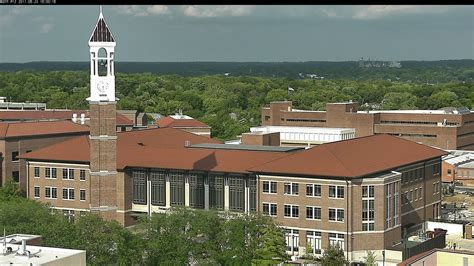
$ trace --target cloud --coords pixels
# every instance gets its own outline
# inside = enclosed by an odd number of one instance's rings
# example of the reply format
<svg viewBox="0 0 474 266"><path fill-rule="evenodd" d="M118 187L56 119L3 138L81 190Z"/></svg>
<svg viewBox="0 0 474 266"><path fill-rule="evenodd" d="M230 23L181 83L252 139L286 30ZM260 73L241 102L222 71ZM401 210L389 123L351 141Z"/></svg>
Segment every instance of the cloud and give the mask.
<svg viewBox="0 0 474 266"><path fill-rule="evenodd" d="M448 10L448 8L444 6L430 6L408 5L371 5L364 7L360 7L356 9L352 17L352 18L357 19L376 19L389 16L396 15L414 14L433 13L442 13Z"/></svg>
<svg viewBox="0 0 474 266"><path fill-rule="evenodd" d="M38 25L39 25L39 31L44 34L49 33L54 27L55 26L53 17L37 17L32 20Z"/></svg>
<svg viewBox="0 0 474 266"><path fill-rule="evenodd" d="M119 14L123 14L137 16L162 15L171 13L170 12L170 10L168 6L164 5L153 5L149 6L141 5L123 5L121 6L117 6L116 8Z"/></svg>
<svg viewBox="0 0 474 266"><path fill-rule="evenodd" d="M0 28L3 26L9 25L11 23L19 16L26 13L26 9L19 6L14 6L9 10L5 12L0 13Z"/></svg>
<svg viewBox="0 0 474 266"><path fill-rule="evenodd" d="M186 6L182 6L181 9L185 16L202 18L221 17L235 17L248 16L252 13L254 6L245 6L231 5L209 6L205 6L190 5Z"/></svg>

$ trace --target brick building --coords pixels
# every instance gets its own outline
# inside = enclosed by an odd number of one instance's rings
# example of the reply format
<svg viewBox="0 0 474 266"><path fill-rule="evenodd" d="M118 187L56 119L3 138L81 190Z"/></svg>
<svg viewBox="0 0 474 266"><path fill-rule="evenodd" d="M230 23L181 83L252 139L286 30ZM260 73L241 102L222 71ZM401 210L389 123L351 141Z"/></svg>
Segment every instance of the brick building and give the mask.
<svg viewBox="0 0 474 266"><path fill-rule="evenodd" d="M447 154L441 150L385 134L375 135L323 144L306 150L298 147L286 147L219 144L216 140L174 128L160 128L116 133L115 127L115 105L113 67L114 40L101 13L90 42L91 60L90 135L73 138L20 156L28 165L28 197L44 202L72 217L86 211L97 212L105 218L116 220L125 226L134 225L137 215L165 212L174 206L185 206L198 209L239 212L243 213L256 212L271 216L285 229L288 252L300 255L309 252L319 254L331 244L340 244L350 261L360 261L367 250L383 250L399 243L406 232L421 226L427 219L440 216L440 184L441 156ZM103 76L96 74L97 64L107 67ZM106 46L103 56L97 52ZM312 250L305 250L308 243Z"/></svg>
<svg viewBox="0 0 474 266"><path fill-rule="evenodd" d="M291 102L272 102L269 107L263 107L261 117L263 126L294 126L317 127L354 128L356 132L356 137L366 136L383 133L400 137L444 149L461 149L465 150L474 149L474 113L466 109L461 109L446 108L442 110L407 110L373 111L358 111L358 106L356 102L340 103L328 103L325 111L311 111L294 109Z"/></svg>
<svg viewBox="0 0 474 266"><path fill-rule="evenodd" d="M455 183L459 183L464 186L474 186L474 151L456 150L448 150L449 154L442 157L442 182L446 185L454 184Z"/></svg>
<svg viewBox="0 0 474 266"><path fill-rule="evenodd" d="M20 122L0 123L0 158L1 162L0 181L0 186L3 186L11 178L14 182L18 182L21 190L25 191L27 186L26 170L26 166L25 162L20 160L18 156L28 152L43 148L52 144L58 143L81 135L85 135L89 134L89 128L69 121L45 121L41 122Z"/></svg>
<svg viewBox="0 0 474 266"><path fill-rule="evenodd" d="M211 127L208 125L187 115L183 115L182 113L176 113L178 114L167 116L168 117L163 117L155 121L156 125L161 128L172 128L184 130L198 135L207 136L209 139L211 136Z"/></svg>

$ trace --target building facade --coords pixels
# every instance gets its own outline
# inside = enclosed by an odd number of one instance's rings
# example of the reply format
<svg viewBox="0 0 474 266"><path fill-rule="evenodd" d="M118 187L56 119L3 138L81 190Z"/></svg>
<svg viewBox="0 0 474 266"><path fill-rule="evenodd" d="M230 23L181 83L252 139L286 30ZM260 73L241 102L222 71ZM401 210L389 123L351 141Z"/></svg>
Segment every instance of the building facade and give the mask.
<svg viewBox="0 0 474 266"><path fill-rule="evenodd" d="M474 186L474 151L456 150L448 150L449 154L443 157L442 166L442 180L445 185L448 185L457 183L464 186Z"/></svg>
<svg viewBox="0 0 474 266"><path fill-rule="evenodd" d="M269 107L263 107L261 115L262 126L292 126L317 127L354 128L356 132L356 137L367 136L375 134L388 134L444 149L458 149L467 150L474 149L474 113L466 109L453 109L446 108L442 110L404 110L382 111L358 111L358 106L356 102L342 103L328 103L325 111L312 111L293 109L291 102L272 102Z"/></svg>

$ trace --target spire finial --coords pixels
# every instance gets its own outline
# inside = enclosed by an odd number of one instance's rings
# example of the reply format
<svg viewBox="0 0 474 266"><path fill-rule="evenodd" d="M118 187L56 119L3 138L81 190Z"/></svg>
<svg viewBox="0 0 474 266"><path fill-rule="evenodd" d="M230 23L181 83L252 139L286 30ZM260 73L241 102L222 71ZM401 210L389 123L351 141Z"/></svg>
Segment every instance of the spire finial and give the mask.
<svg viewBox="0 0 474 266"><path fill-rule="evenodd" d="M99 16L102 17L103 17L102 10L102 5L100 5L99 8L100 13Z"/></svg>

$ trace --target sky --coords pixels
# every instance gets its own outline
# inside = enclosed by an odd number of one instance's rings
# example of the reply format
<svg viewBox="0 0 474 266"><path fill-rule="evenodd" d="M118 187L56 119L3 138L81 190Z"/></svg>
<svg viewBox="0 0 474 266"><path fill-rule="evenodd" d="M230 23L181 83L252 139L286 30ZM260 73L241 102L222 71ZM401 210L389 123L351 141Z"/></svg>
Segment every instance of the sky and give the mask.
<svg viewBox="0 0 474 266"><path fill-rule="evenodd" d="M165 62L218 61L254 62L355 61L362 57L380 60L423 60L474 59L474 6L383 6L379 5L351 6L336 5L332 6L240 6L236 5L204 6L131 5L127 6L109 5L103 7L104 17L117 42L116 61ZM0 6L0 62L63 61L88 61L88 41L98 17L99 6Z"/></svg>

